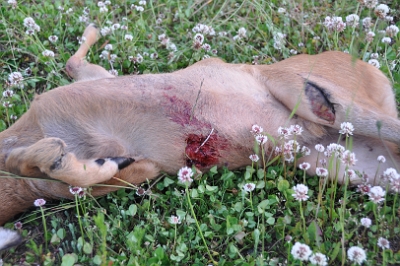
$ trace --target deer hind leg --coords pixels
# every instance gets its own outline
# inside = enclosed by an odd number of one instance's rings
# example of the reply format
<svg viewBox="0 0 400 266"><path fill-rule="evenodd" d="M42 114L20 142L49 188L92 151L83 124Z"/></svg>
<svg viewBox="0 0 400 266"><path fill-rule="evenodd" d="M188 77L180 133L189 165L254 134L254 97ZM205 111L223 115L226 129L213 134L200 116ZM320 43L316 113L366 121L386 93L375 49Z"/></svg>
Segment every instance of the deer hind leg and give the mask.
<svg viewBox="0 0 400 266"><path fill-rule="evenodd" d="M57 179L74 186L86 187L98 183L104 182L110 179L122 169L134 162L134 159L125 157L115 157L85 160L78 160L74 154L66 151L66 144L60 138L45 138L28 147L22 147L16 148L9 153L6 160L6 170L19 175L31 177L43 176L44 174L51 178Z"/></svg>
<svg viewBox="0 0 400 266"><path fill-rule="evenodd" d="M91 23L85 30L82 37L82 43L76 53L67 61L66 68L67 73L74 79L78 82L82 81L95 80L106 78L111 78L115 77L102 67L97 65L88 63L85 58L91 46L96 43L99 38L99 30Z"/></svg>

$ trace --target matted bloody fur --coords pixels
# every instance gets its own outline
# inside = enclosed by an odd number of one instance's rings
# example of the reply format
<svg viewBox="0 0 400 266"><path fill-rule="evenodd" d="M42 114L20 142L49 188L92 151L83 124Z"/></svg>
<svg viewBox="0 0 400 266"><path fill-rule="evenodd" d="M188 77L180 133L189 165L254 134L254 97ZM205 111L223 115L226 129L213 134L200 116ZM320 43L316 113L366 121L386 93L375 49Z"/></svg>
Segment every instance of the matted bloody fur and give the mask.
<svg viewBox="0 0 400 266"><path fill-rule="evenodd" d="M0 178L0 226L15 215L33 205L36 198L72 198L68 185L86 187L97 183L116 184L114 176L136 185L156 177L162 172L175 175L183 165L193 165L204 171L215 165L236 169L250 164L249 155L253 153L254 139L250 131L253 123L261 126L276 139L279 126L297 124L303 127L304 133L296 139L302 145L328 144L338 142L340 124L345 121L353 123L355 130L353 149L358 159L355 169L363 171L371 178L375 176L378 155L385 155L388 160L387 167L393 167L400 161L397 153L400 128L393 91L390 82L377 68L341 52L326 52L319 55L298 55L272 65L227 64L219 59L206 59L187 68L173 73L115 77L99 66L88 63L84 59L90 47L98 40L98 29L89 25L84 34L86 41L68 61L66 69L76 82L36 96L28 112L8 129L0 133L0 170L18 175L43 179L30 179ZM312 163L308 174L315 174L316 151L300 160ZM96 197L117 189L109 187L94 187L93 193ZM272 141L265 143L265 151L273 150ZM379 133L376 124L379 120L382 126ZM64 182L50 182L45 179L57 179ZM297 113L290 119L293 109ZM339 182L344 170L342 165Z"/></svg>

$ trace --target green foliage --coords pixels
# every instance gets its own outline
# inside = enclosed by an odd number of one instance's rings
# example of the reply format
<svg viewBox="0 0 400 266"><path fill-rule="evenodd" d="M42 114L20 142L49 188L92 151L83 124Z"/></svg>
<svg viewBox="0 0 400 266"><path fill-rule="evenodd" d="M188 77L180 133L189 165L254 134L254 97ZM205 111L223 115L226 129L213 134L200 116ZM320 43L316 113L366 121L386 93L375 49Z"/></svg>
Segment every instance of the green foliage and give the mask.
<svg viewBox="0 0 400 266"><path fill-rule="evenodd" d="M29 264L56 265L263 265L301 265L290 253L295 242L308 244L313 252L324 253L329 259L330 265L350 265L345 251L351 246L360 246L367 251L367 265L396 265L400 263L399 195L387 195L384 203L378 207L365 196L351 188L339 187L329 182L323 187L318 177L307 177L309 200L299 203L293 196L293 186L303 181L303 173L275 159L275 163L260 169L250 166L242 171L231 171L214 167L201 175L186 189L172 176L165 176L151 184L143 184L144 193L127 188L95 200L88 196L73 203L59 203L46 209L47 235L40 223L41 213L30 213L20 217L23 223L22 234L27 241L25 245L3 254L4 265L13 265L22 260ZM41 93L71 82L65 71L66 62L79 46L78 40L88 22L94 22L102 29L121 26L101 38L87 56L87 60L122 75L169 72L186 67L204 58L216 56L233 63L269 64L299 53L315 54L327 50L347 51L368 62L372 54L378 52L381 69L392 81L396 96L400 98L400 35L393 37L390 44L383 44L378 30L385 30L390 23L384 20L377 20L373 11L355 1L185 1L175 0L147 1L142 13L131 5L141 6L137 0L112 0L107 12L101 12L96 1L75 1L19 1L15 8L5 0L1 5L0 42L0 71L2 95L0 109L0 130L4 130L26 111L35 93ZM343 17L356 12L362 19L370 15L375 23L369 29L377 34L372 42L365 42L366 32L361 24L354 28L348 27L341 33L329 31L323 24L326 16L339 16ZM193 28L199 23L214 27L215 34L203 34L211 49L195 48ZM26 17L32 17L41 28L30 36L23 22ZM375 241L380 237L387 238L391 244L391 249L382 250ZM391 7L395 25L399 26L399 3L393 2ZM359 220L365 217L371 218L373 225L369 228L362 227ZM8 76L14 72L21 72L21 79L12 83ZM107 56L101 56L106 44L111 44L113 48ZM244 191L244 184L255 183L255 189L250 192ZM180 223L173 224L170 219L172 215L179 217ZM43 55L45 50L54 51L54 58ZM59 38L54 44L48 39L52 34ZM132 34L132 41L126 40L125 34ZM115 60L104 60L112 55L116 55Z"/></svg>

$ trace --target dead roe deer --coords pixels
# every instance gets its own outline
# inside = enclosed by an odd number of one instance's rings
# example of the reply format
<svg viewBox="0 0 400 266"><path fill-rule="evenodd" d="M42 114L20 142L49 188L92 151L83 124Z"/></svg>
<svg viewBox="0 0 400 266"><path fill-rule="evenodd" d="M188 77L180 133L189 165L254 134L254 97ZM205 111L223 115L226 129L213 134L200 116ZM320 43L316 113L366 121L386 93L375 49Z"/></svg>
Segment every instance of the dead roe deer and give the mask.
<svg viewBox="0 0 400 266"><path fill-rule="evenodd" d="M0 170L28 178L0 178L0 225L31 206L36 198L52 199L73 197L69 191L69 185L87 187L97 183L118 184L114 176L131 183L138 184L156 177L162 172L175 175L182 166L194 166L201 171L206 170L215 165L236 169L250 164L249 155L254 153L254 138L250 131L253 124L257 124L277 140L279 126L294 124L300 125L304 131L296 140L302 145L338 143L341 122L349 121L355 126L353 148L358 160L355 169L365 173L371 183L381 183L380 176L374 181L378 163L375 158L383 154L388 160L383 170L400 162L397 150L400 142L400 128L394 96L390 81L376 68L341 52L326 52L319 55L299 55L271 65L228 64L218 59L206 59L187 68L173 73L115 77L99 66L88 63L85 58L89 48L98 40L98 30L90 24L84 32L85 41L67 63L66 68L69 75L75 79L75 83L54 89L35 97L28 112L9 128L0 133ZM307 172L314 175L317 154L314 150L310 155L302 158L297 162L308 161L312 166ZM91 193L96 197L117 189L110 187L94 187ZM345 167L341 164L339 172L332 175L342 182ZM273 143L269 141L263 146L268 156L274 149ZM352 178L350 183L358 183L362 179ZM56 179L63 182L49 182L48 179Z"/></svg>

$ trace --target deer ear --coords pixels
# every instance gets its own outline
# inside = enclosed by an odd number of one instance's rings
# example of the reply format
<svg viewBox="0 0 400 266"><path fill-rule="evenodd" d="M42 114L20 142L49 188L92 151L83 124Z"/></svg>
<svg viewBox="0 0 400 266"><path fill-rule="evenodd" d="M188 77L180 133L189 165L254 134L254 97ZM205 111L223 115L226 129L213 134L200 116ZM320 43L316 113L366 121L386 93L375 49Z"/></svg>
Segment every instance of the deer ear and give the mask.
<svg viewBox="0 0 400 266"><path fill-rule="evenodd" d="M340 107L333 103L331 95L329 92L332 86L329 81L317 82L321 80L319 79L314 80L313 75L309 73L302 74L300 73L296 74L292 72L281 73L281 77L274 78L273 80L269 80L269 89L272 95L289 109L293 113L309 121L327 126L332 126L336 120L336 112L335 107ZM280 78L284 76L284 80Z"/></svg>

